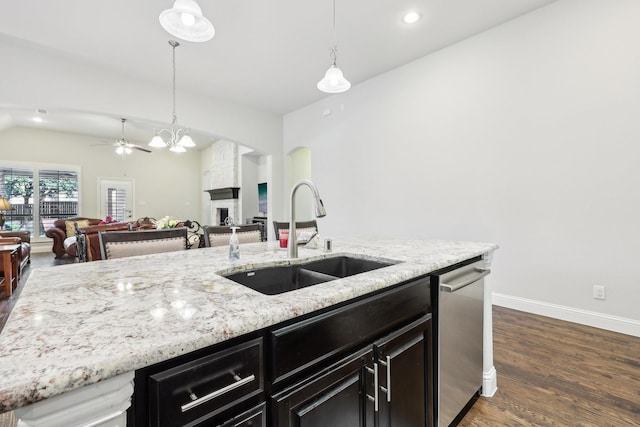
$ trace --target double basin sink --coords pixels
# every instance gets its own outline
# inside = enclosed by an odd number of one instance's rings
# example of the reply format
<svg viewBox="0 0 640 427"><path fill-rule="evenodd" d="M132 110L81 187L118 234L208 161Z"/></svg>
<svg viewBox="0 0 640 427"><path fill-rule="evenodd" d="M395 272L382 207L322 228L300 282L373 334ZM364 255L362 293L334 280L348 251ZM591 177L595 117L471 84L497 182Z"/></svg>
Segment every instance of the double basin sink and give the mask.
<svg viewBox="0 0 640 427"><path fill-rule="evenodd" d="M349 256L339 256L293 265L274 267L270 267L231 274L225 277L247 287L267 295L275 295L310 286L374 270L395 264L395 262L377 261Z"/></svg>

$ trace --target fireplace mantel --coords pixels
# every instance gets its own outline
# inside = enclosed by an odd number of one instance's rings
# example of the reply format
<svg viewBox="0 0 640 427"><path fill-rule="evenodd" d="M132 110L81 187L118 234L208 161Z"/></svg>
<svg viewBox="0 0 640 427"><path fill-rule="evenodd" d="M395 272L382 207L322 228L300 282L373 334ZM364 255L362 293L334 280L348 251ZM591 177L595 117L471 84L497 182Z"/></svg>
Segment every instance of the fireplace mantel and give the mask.
<svg viewBox="0 0 640 427"><path fill-rule="evenodd" d="M225 188L221 188L209 190L206 190L210 195L211 200L218 200L235 199L239 199L239 193L240 187L227 187Z"/></svg>

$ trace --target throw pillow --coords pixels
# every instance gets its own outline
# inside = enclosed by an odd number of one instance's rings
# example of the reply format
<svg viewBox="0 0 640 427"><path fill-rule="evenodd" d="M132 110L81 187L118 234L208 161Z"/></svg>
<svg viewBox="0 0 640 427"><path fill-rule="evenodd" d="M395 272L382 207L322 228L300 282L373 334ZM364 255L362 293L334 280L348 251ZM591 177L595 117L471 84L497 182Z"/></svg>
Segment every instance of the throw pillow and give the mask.
<svg viewBox="0 0 640 427"><path fill-rule="evenodd" d="M89 221L87 220L79 220L75 221L71 220L69 221L65 221L66 231L67 238L68 237L74 236L76 235L74 223L77 223L78 227L80 228L89 226Z"/></svg>

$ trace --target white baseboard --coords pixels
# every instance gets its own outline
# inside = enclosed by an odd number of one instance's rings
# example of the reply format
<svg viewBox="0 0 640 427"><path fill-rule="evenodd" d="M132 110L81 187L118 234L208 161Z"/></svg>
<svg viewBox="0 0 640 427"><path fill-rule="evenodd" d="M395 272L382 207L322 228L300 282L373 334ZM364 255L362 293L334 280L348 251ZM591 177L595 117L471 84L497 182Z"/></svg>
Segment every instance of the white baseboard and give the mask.
<svg viewBox="0 0 640 427"><path fill-rule="evenodd" d="M638 337L640 337L640 321L626 318L563 306L544 302L497 293L492 293L492 302L495 305L571 322Z"/></svg>
<svg viewBox="0 0 640 427"><path fill-rule="evenodd" d="M492 366L491 370L488 372L483 372L483 377L482 396L487 397L493 397L497 391L498 387L497 386L497 373L495 367Z"/></svg>

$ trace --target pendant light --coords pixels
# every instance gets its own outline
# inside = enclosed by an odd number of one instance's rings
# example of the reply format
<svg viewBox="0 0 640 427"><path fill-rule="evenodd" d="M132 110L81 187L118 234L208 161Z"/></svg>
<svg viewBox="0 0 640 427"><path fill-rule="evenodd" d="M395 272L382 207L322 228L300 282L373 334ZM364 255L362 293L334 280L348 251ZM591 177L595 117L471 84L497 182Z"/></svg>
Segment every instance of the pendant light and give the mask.
<svg viewBox="0 0 640 427"><path fill-rule="evenodd" d="M327 93L341 93L347 91L351 86L350 82L344 78L342 71L337 66L337 55L336 32L336 23L335 0L333 0L333 44L331 51L332 64L325 74L324 78L318 82L317 87L320 91Z"/></svg>
<svg viewBox="0 0 640 427"><path fill-rule="evenodd" d="M170 127L158 130L156 134L148 145L157 148L162 148L168 146L170 151L175 152L186 152L186 148L195 147L196 145L188 134L189 132L189 128L183 128L179 126L176 113L176 73L175 50L180 44L176 41L170 39L169 43L173 50L173 108L172 121ZM167 142L160 135L164 133L168 138Z"/></svg>
<svg viewBox="0 0 640 427"><path fill-rule="evenodd" d="M212 39L215 34L215 30L211 22L203 16L202 12L198 4L193 0L176 0L172 8L163 11L158 18L163 28L172 35L182 40L194 42L204 42Z"/></svg>

